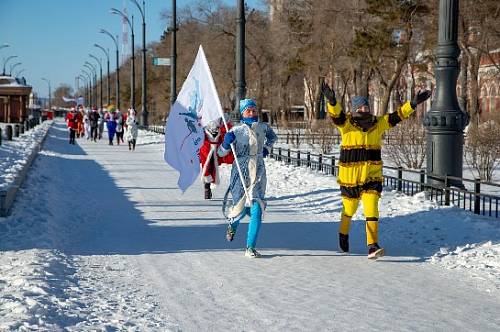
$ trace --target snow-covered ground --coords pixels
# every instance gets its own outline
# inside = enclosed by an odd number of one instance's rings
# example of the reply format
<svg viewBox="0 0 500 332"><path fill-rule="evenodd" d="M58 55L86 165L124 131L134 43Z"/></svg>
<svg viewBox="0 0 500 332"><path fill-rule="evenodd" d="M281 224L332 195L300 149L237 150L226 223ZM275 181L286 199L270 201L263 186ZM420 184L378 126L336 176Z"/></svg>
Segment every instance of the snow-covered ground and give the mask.
<svg viewBox="0 0 500 332"><path fill-rule="evenodd" d="M163 136L141 131L137 151L131 153L126 146L109 146L104 142L95 143L80 139L75 147L68 144L63 123L56 122L50 130L44 146L17 198L9 218L0 218L0 330L75 331L169 331L357 331L361 330L422 331L498 331L500 326L500 224L497 220L474 215L453 207L442 207L420 195L409 197L390 191L385 191L380 204L380 237L388 255L375 262L367 261L362 210L354 218L351 235L351 253L347 255L337 252L337 223L341 207L340 194L335 178L271 160L267 160L269 201L258 246L264 257L255 261L243 257L246 224L242 224L233 243L225 242L225 224L221 212L221 198L227 185L228 166L223 169L224 184L214 190L215 198L209 201L203 199L202 187L198 182L182 195L176 186L177 174L163 162Z"/></svg>

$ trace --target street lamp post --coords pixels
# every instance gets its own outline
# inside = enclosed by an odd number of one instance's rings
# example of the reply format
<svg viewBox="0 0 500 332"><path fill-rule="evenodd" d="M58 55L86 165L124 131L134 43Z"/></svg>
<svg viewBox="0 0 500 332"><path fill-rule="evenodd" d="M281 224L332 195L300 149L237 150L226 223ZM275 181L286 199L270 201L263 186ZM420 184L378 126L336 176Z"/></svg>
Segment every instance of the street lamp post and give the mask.
<svg viewBox="0 0 500 332"><path fill-rule="evenodd" d="M6 72L6 65L8 62L10 60L19 57L16 55L12 55L10 56L5 59L4 58L3 67L3 71L2 75L5 75L6 74L5 70Z"/></svg>
<svg viewBox="0 0 500 332"><path fill-rule="evenodd" d="M93 99L92 92L92 75L88 72L86 70L82 69L82 74L83 72L86 76L88 80L88 99L88 103L91 104Z"/></svg>
<svg viewBox="0 0 500 332"><path fill-rule="evenodd" d="M89 56L96 60L99 66L100 72L100 107L102 110L103 106L103 90L102 85L103 87L102 74L102 59L100 58L98 58L92 54L89 54Z"/></svg>
<svg viewBox="0 0 500 332"><path fill-rule="evenodd" d="M49 110L51 110L51 85L50 80L49 80L45 78L42 78L40 79L48 83L49 95Z"/></svg>
<svg viewBox="0 0 500 332"><path fill-rule="evenodd" d="M174 105L177 97L176 86L176 60L177 56L176 51L176 35L177 29L176 6L176 0L172 0L172 24L171 28L172 36L171 59L171 105Z"/></svg>
<svg viewBox="0 0 500 332"><path fill-rule="evenodd" d="M96 67L92 64L90 62L86 61L84 64L84 66L88 68L91 72L93 74L93 78L94 78L93 82L94 88L93 86L94 92L94 99L93 99L91 107L97 105L97 71Z"/></svg>
<svg viewBox="0 0 500 332"><path fill-rule="evenodd" d="M424 125L427 129L427 169L428 177L427 182L432 185L444 185L446 175L461 178L463 169L463 131L469 120L468 114L461 111L458 102L456 91L456 85L459 72L458 58L460 51L457 43L459 0L440 0L439 15L438 44L436 51L436 97L429 111L425 114ZM462 180L449 180L448 185L463 187Z"/></svg>
<svg viewBox="0 0 500 332"><path fill-rule="evenodd" d="M88 81L86 77L80 74L78 77L78 78L82 79L85 86L84 95L85 93L85 97L88 101L89 96Z"/></svg>
<svg viewBox="0 0 500 332"><path fill-rule="evenodd" d="M131 67L132 65L131 72L131 108L135 110L135 47L134 45L135 41L133 25L133 15L132 17L132 21L128 18L129 17L119 10L115 8L111 8L110 13L118 15L125 19L129 26L131 31Z"/></svg>
<svg viewBox="0 0 500 332"><path fill-rule="evenodd" d="M17 66L22 64L21 62L17 62L17 63L11 65L10 67L9 76L12 76L13 69Z"/></svg>
<svg viewBox="0 0 500 332"><path fill-rule="evenodd" d="M19 77L21 76L19 75L25 71L24 67L23 69L20 69L15 75L15 77Z"/></svg>
<svg viewBox="0 0 500 332"><path fill-rule="evenodd" d="M117 38L113 37L111 33L104 29L101 29L100 32L105 34L109 36L113 41L116 47L116 105L117 109L120 109L120 95L119 90L120 86L119 79L119 48Z"/></svg>
<svg viewBox="0 0 500 332"><path fill-rule="evenodd" d="M100 49L105 53L107 60L107 105L110 105L110 65L109 54L109 50L104 49L103 47L97 44L94 44L94 46ZM101 80L102 82L102 78L101 76Z"/></svg>
<svg viewBox="0 0 500 332"><path fill-rule="evenodd" d="M143 0L143 5L142 10L137 0L130 0L136 5L140 12L142 17L142 76L142 111L141 115L142 117L142 125L147 126L148 124L147 96L147 82L146 77L147 79L146 60L146 34L145 11L145 1Z"/></svg>
<svg viewBox="0 0 500 332"><path fill-rule="evenodd" d="M236 46L236 81L235 102L235 106L233 112L233 119L238 120L240 116L239 109L239 101L245 98L246 93L245 70L245 0L238 0L238 16L236 20L237 27Z"/></svg>

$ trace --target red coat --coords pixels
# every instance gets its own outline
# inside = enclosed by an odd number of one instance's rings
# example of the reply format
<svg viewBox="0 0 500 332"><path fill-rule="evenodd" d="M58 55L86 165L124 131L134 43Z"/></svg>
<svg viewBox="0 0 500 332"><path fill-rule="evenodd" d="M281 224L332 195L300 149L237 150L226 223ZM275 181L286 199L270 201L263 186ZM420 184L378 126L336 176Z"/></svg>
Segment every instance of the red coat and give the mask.
<svg viewBox="0 0 500 332"><path fill-rule="evenodd" d="M215 137L206 130L205 131L205 139L203 144L200 149L199 154L200 158L200 162L202 166L202 181L205 183L212 183L219 184L219 177L218 166L223 163L228 164L232 164L234 160L232 152L224 157L220 157L217 155L217 151L220 145L222 144L226 130L224 126L221 126L219 130L219 134ZM229 130L233 125L228 124Z"/></svg>
<svg viewBox="0 0 500 332"><path fill-rule="evenodd" d="M77 130L78 126L77 119L77 113L75 112L71 112L66 114L66 120L68 128L70 128L74 130Z"/></svg>

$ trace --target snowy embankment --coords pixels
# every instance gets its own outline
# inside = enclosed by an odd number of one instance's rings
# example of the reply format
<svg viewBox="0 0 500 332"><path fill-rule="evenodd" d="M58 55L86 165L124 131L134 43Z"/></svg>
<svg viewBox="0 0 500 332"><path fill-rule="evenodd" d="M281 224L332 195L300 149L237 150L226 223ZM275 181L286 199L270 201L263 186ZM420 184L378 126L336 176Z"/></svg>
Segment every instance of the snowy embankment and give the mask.
<svg viewBox="0 0 500 332"><path fill-rule="evenodd" d="M4 140L0 146L0 190L4 189L10 185L17 175L27 162L28 158L44 138L52 122L53 121L45 121L40 125L22 134L18 137L14 137L12 141Z"/></svg>

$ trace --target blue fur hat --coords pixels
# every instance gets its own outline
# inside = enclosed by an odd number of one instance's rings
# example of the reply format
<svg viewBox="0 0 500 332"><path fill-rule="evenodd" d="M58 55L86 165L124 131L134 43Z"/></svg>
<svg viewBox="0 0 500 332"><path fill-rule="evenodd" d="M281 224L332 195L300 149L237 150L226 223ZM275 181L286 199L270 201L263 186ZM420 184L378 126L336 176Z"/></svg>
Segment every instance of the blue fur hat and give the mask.
<svg viewBox="0 0 500 332"><path fill-rule="evenodd" d="M368 99L362 96L354 96L352 100L352 112L356 112L357 109L362 106L369 106L369 102Z"/></svg>
<svg viewBox="0 0 500 332"><path fill-rule="evenodd" d="M243 113L246 109L251 107L256 108L257 106L254 100L250 99L242 99L241 101L240 99L239 107L240 113Z"/></svg>

